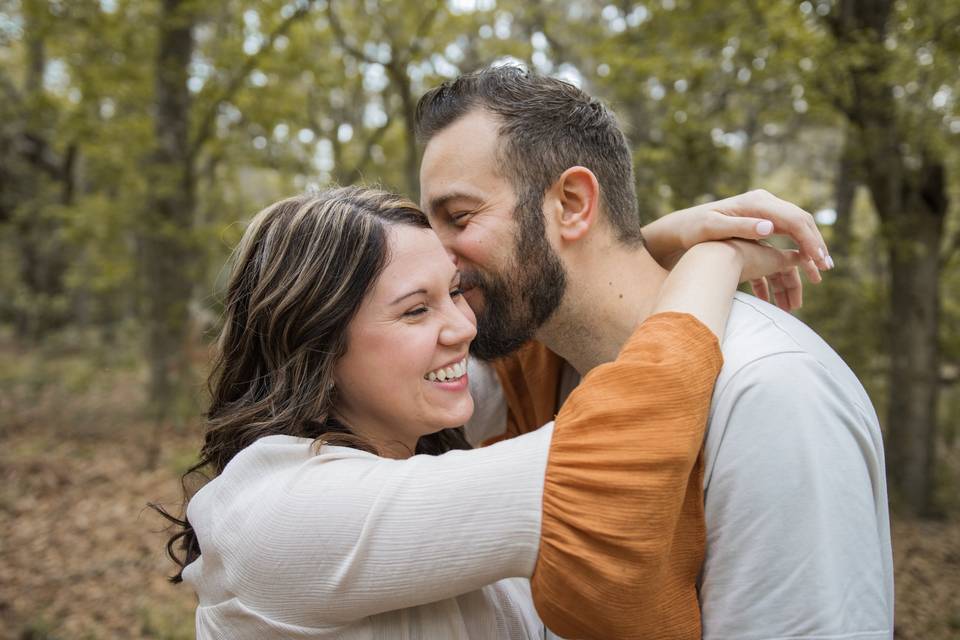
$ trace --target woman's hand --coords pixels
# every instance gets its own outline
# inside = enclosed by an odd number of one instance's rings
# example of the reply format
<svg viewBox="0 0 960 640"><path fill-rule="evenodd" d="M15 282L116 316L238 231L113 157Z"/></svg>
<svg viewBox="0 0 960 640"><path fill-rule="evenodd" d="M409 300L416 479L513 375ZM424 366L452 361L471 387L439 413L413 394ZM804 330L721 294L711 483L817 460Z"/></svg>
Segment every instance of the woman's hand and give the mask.
<svg viewBox="0 0 960 640"><path fill-rule="evenodd" d="M755 294L762 299L773 302L787 312L802 307L802 286L797 268L809 261L797 250L783 250L754 241L738 240L725 241L736 249L742 261L741 282L750 282Z"/></svg>
<svg viewBox="0 0 960 640"><path fill-rule="evenodd" d="M644 227L643 232L648 251L664 268L671 268L685 251L701 242L737 238L756 240L778 234L787 235L798 245L802 260L800 264L810 281L816 283L821 282L820 269L826 270L834 267L825 243L811 215L798 207L763 190L755 190L740 195L671 213ZM771 293L788 291L802 293L802 285L795 268L788 273L750 281L757 297L770 301Z"/></svg>

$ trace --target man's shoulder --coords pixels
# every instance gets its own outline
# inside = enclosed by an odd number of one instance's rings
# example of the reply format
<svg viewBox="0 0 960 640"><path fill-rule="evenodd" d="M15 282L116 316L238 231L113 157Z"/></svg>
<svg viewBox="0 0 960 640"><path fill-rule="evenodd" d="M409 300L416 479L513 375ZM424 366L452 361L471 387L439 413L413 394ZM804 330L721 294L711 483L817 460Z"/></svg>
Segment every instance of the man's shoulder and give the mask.
<svg viewBox="0 0 960 640"><path fill-rule="evenodd" d="M831 377L842 386L860 395L862 388L857 378L838 354L812 329L796 317L774 306L749 295L736 293L726 331L721 344L724 360L724 364L717 381L716 393L720 394L745 370L762 363L767 367L774 367L779 360L795 361L797 355L805 356L814 366L807 368L803 375L811 375ZM792 381L798 381L799 373Z"/></svg>
<svg viewBox="0 0 960 640"><path fill-rule="evenodd" d="M809 352L811 346L830 348L816 333L801 321L776 307L746 294L736 293L721 346L725 362L720 377L730 376L742 367L756 360L781 354Z"/></svg>
<svg viewBox="0 0 960 640"><path fill-rule="evenodd" d="M717 381L712 403L706 448L708 458L715 458L728 430L756 432L772 420L799 424L828 408L839 415L828 416L830 422L856 423L872 431L879 431L871 402L858 378L834 350L807 325L784 311L748 295L737 294L722 345L724 364ZM789 406L789 415L781 414ZM764 406L774 412L761 411Z"/></svg>

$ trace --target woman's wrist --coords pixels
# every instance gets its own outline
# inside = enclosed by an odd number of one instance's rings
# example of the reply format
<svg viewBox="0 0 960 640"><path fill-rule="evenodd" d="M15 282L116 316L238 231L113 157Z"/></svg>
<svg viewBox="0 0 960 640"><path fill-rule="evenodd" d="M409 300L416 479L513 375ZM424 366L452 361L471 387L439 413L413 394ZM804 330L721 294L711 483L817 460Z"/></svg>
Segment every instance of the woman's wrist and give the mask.
<svg viewBox="0 0 960 640"><path fill-rule="evenodd" d="M698 228L702 226L702 222L697 220L690 209L672 212L645 225L642 230L646 248L650 255L664 268L673 268L689 247L685 234L691 227Z"/></svg>
<svg viewBox="0 0 960 640"><path fill-rule="evenodd" d="M718 265L731 266L742 270L744 262L744 257L742 252L733 241L722 240L708 241L702 242L693 246L687 250L684 257L691 256L693 260L716 261Z"/></svg>
<svg viewBox="0 0 960 640"><path fill-rule="evenodd" d="M744 264L743 254L732 243L711 241L696 245L686 252L665 280L653 309L654 313L672 311L691 314L698 319L719 337L723 335L733 296L740 279Z"/></svg>
<svg viewBox="0 0 960 640"><path fill-rule="evenodd" d="M733 279L735 288L742 281L748 258L737 242L724 240L722 241L708 241L697 244L688 249L677 265L703 274L702 279L703 284L710 282L725 283Z"/></svg>

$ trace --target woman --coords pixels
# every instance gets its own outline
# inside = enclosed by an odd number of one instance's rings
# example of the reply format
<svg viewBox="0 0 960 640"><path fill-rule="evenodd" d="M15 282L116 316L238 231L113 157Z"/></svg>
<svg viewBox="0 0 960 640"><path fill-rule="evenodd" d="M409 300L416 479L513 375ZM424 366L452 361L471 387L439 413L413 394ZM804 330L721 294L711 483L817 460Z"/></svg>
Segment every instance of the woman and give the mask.
<svg viewBox="0 0 960 640"><path fill-rule="evenodd" d="M241 240L228 290L212 390L209 427L197 470L209 467L216 476L190 499L183 527L167 547L198 595L198 638L541 638L546 631L534 608L583 607L596 637L621 637L636 634L629 611L657 581L661 555L654 540L630 540L630 522L658 516L644 483L668 488L663 495L681 495L701 443L712 386L721 362L718 343L737 281L762 276L799 262L797 255L743 244L706 243L689 250L670 274L653 314L632 336L616 361L594 369L551 426L482 449L468 450L460 428L474 410L467 388L466 356L475 331L473 314L458 290L459 273L413 203L382 192L349 188L281 201L258 214ZM623 592L572 598L559 581L538 582L538 573L557 574L576 576L594 572L617 575ZM591 383L617 379L631 399L613 415L600 403L589 402ZM616 490L600 497L576 491L576 477L592 469L609 475ZM597 499L614 503L621 518L584 527L576 516ZM654 443L639 416L646 416L673 437ZM642 457L652 446L658 453L654 464Z"/></svg>

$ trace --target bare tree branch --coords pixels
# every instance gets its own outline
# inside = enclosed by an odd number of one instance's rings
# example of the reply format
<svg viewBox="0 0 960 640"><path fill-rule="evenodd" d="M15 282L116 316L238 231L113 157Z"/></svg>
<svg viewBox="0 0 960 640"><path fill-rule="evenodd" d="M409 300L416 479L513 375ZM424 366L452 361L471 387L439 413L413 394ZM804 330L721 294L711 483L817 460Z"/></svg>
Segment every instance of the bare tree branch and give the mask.
<svg viewBox="0 0 960 640"><path fill-rule="evenodd" d="M953 232L951 236L946 239L940 254L940 258L942 267L945 268L950 264L953 259L960 255L960 228L959 228Z"/></svg>
<svg viewBox="0 0 960 640"><path fill-rule="evenodd" d="M430 30L444 3L442 1L436 0L433 6L424 16L419 23L415 32L415 37L409 49L410 57L415 57L421 53L423 46L423 42Z"/></svg>
<svg viewBox="0 0 960 640"><path fill-rule="evenodd" d="M265 42L256 53L246 58L243 63L233 76L219 97L211 103L209 107L200 119L196 134L189 146L188 156L193 159L201 147L211 135L213 124L220 106L231 99L239 90L246 79L266 53L272 49L276 40L288 32L293 25L309 13L314 3L312 0L302 5L292 14L281 22L267 37Z"/></svg>
<svg viewBox="0 0 960 640"><path fill-rule="evenodd" d="M521 17L521 23L527 31L527 35L532 36L535 29L543 34L549 47L555 53L554 57L557 62L568 62L581 69L585 66L581 57L573 54L573 49L559 39L547 25L547 17L549 9L539 0L530 3L531 15Z"/></svg>
<svg viewBox="0 0 960 640"><path fill-rule="evenodd" d="M758 5L755 0L746 0L745 4L747 8L747 11L753 23L753 26L762 32L766 32L767 27L767 23L765 15Z"/></svg>
<svg viewBox="0 0 960 640"><path fill-rule="evenodd" d="M385 133L392 123L392 119L388 116L387 121L381 126L372 131L364 142L364 151L362 156L356 163L352 169L345 173L347 183L351 184L361 179L365 170L371 159L373 147L379 143Z"/></svg>
<svg viewBox="0 0 960 640"><path fill-rule="evenodd" d="M335 0L329 0L326 8L327 17L336 40L340 46L352 56L369 63L378 62L370 59L364 52L348 41L345 31L334 9Z"/></svg>
<svg viewBox="0 0 960 640"><path fill-rule="evenodd" d="M0 70L0 87L11 102L18 104L22 103L22 98L14 83L3 70Z"/></svg>
<svg viewBox="0 0 960 640"><path fill-rule="evenodd" d="M948 18L937 25L932 38L933 42L938 43L943 43L951 31L956 32L960 27L960 13L959 13Z"/></svg>
<svg viewBox="0 0 960 640"><path fill-rule="evenodd" d="M54 180L61 180L63 172L62 168L63 162L50 146L45 139L30 132L22 132L13 139L12 148L16 150L19 155L35 167L41 170Z"/></svg>

